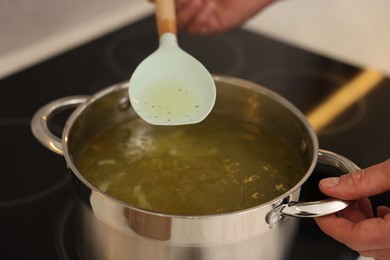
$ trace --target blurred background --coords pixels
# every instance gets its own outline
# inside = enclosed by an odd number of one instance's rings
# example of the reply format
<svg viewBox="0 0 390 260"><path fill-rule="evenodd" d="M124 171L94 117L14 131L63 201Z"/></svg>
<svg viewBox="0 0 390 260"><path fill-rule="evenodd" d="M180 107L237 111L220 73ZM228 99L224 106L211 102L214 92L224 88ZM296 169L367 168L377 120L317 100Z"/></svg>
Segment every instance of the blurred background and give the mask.
<svg viewBox="0 0 390 260"><path fill-rule="evenodd" d="M374 0L370 1L360 0L282 0L275 3L251 20L245 27L250 29L304 48L363 67L373 67L390 74L390 34L388 28L390 21L388 13L390 9L390 3L386 0ZM70 1L50 0L1 0L0 5L0 33L1 37L0 48L0 78L22 69L126 25L153 11L153 5L147 0L114 0L108 1L100 0Z"/></svg>

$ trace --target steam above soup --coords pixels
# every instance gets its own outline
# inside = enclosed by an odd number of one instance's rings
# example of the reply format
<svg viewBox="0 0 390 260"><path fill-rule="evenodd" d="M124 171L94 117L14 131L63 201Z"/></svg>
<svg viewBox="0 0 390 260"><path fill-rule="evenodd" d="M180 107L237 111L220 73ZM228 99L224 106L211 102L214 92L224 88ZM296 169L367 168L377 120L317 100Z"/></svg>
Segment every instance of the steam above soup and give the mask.
<svg viewBox="0 0 390 260"><path fill-rule="evenodd" d="M97 188L111 196L136 207L167 214L192 215L216 214L246 209L269 201L284 193L294 186L304 174L303 162L290 146L262 127L237 120L227 116L212 114L199 124L179 126L159 126L151 125L138 118L122 124L113 126L93 138L76 159L76 166L86 179Z"/></svg>

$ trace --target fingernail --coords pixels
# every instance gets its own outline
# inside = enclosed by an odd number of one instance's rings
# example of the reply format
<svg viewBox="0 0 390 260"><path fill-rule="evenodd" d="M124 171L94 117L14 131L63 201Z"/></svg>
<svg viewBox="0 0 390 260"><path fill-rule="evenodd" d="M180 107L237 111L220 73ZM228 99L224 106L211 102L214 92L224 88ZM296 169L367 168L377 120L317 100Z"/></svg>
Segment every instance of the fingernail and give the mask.
<svg viewBox="0 0 390 260"><path fill-rule="evenodd" d="M323 179L320 181L320 185L323 187L325 187L329 188L337 186L340 180L340 178L338 177L330 177L332 178L327 178Z"/></svg>

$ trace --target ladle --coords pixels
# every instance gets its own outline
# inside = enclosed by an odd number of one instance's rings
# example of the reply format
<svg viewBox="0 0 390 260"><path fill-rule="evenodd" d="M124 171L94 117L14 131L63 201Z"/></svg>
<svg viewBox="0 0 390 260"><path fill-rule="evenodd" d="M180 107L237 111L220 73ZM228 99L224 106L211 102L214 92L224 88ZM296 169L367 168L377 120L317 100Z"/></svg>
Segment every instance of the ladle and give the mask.
<svg viewBox="0 0 390 260"><path fill-rule="evenodd" d="M177 125L198 123L204 119L210 112L214 106L216 95L216 91L215 84L212 77L205 67L198 61L179 47L177 40L176 21L174 0L155 0L157 25L160 43L158 49L141 62L135 70L129 82L129 95L132 106L138 115L148 123L158 125Z"/></svg>

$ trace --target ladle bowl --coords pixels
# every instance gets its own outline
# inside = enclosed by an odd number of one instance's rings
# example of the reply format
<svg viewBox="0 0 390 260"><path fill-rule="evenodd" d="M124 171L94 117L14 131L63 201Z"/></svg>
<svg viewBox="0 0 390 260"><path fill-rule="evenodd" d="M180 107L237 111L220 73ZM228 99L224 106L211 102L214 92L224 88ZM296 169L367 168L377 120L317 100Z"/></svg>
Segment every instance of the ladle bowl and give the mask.
<svg viewBox="0 0 390 260"><path fill-rule="evenodd" d="M130 101L135 111L139 116L150 124L163 125L177 125L198 123L204 119L211 111L214 105L216 97L216 88L212 77L205 67L197 60L179 47L176 35L176 23L173 0L164 1L156 0L156 12L157 22L160 40L158 49L141 62L131 77L129 85L129 93Z"/></svg>

